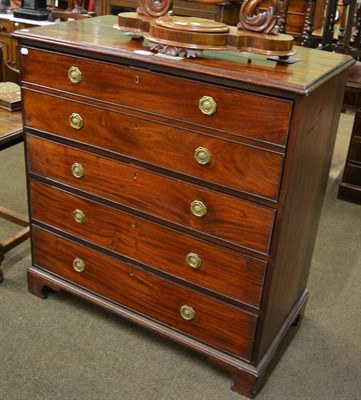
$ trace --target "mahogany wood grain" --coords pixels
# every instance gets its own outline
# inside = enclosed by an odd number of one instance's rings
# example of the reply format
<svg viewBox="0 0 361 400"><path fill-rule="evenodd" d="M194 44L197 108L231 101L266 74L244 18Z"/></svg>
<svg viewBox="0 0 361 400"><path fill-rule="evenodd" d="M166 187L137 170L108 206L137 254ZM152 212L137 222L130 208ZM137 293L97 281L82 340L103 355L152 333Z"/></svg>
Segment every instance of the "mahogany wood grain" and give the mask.
<svg viewBox="0 0 361 400"><path fill-rule="evenodd" d="M50 57L47 52L30 49L27 55L28 62L22 67L23 81L37 85L41 85L76 94L80 96L92 97L96 91L98 100L123 106L125 110L132 109L141 110L151 114L164 115L171 119L186 121L196 126L208 127L227 131L237 135L248 136L263 141L267 141L284 146L287 139L289 121L292 108L292 102L236 91L160 74L149 73L144 69L137 69L121 67L106 63L100 63L70 56L52 54L52 72L63 79L54 80L51 75L42 73L39 69L45 57ZM217 111L212 115L204 115L199 108L199 101L204 96L211 96L217 104ZM72 66L78 67L82 73L82 81L78 84L71 83L67 77L68 69ZM94 74L93 70L99 70L100 74ZM268 120L267 124L262 124L264 120ZM279 118L272 118L276 113Z"/></svg>
<svg viewBox="0 0 361 400"><path fill-rule="evenodd" d="M130 62L134 68L141 67L180 76L194 77L196 75L199 80L202 73L207 75L207 82L220 82L224 85L225 79L230 87L241 87L264 93L266 89L275 89L274 94L283 91L283 95L293 93L307 95L328 80L330 70L336 68L344 69L355 62L349 57L344 55L325 52L322 56L318 50L297 47L297 56L302 61L289 65L284 65L268 60L263 56L226 52L208 51L204 52L201 58L181 61L166 59L149 54L144 54L139 51L148 51L147 42L140 42L132 39L113 28L117 21L117 16L101 16L96 19L92 18L68 23L33 28L30 32L17 32L12 36L21 38L22 45L30 44L33 40L37 40L37 46L53 51L65 45L75 54L79 56L87 56L91 54L94 59L111 60L128 66ZM38 75L47 75L45 79L50 86L58 84L52 78L56 70L58 77L66 75L67 69L61 73L57 68L56 54L42 53L39 59L33 59L35 69L50 56L55 64L51 74L44 74L40 70ZM116 81L113 76L107 78L106 64L99 64L99 75L90 70L91 79L99 79L105 92L111 90ZM22 70L31 75L24 61L34 56L33 51L28 47L29 53L23 60ZM107 79L111 83L110 88L104 86ZM77 62L83 63L82 58L76 58ZM181 86L179 94L184 93ZM98 88L93 89L100 95ZM69 61L76 61L70 57ZM130 76L132 71L127 71Z"/></svg>
<svg viewBox="0 0 361 400"><path fill-rule="evenodd" d="M146 42L132 40L113 28L116 18L107 16L15 33L20 42L25 99L26 143L34 244L34 265L28 269L29 290L41 296L45 287L68 291L200 352L232 373L235 391L253 397L267 378L266 371L282 340L304 309L308 294L306 286L336 133L347 69L353 62L350 57L303 48L297 49L300 61L291 65L280 65L263 57L229 52L205 52L195 60L175 60L149 54ZM207 176L198 170L176 169L175 161L165 160L177 151L190 163L190 144L204 136L217 159L221 148L232 155L228 162L240 164L227 169L223 155L220 167ZM264 166L269 155L283 160L283 166L272 164L270 181L263 190L256 183L251 195L247 191L258 173L266 174ZM57 115L64 119L72 104L80 114L84 109L85 123L77 137ZM218 103L217 112L211 116L199 115L198 100L203 95L212 96ZM47 106L53 117L51 124L42 121L35 107L35 99L53 99L56 106ZM198 271L188 271L183 255L189 251L199 252L205 262ZM78 86L68 83L67 70L73 64L81 67L84 79ZM196 309L196 318L190 323L179 321L180 304L189 304ZM208 207L206 216L197 219L190 211L190 201L202 200ZM71 260L79 256L87 260L85 273L74 273ZM139 143L131 140L135 121L147 128ZM249 176L242 185L226 174L236 172L243 167ZM71 165L80 161L86 174L79 180L72 175ZM85 223L80 225L72 220L73 206L85 212ZM174 149L165 144L168 127L175 127ZM44 73L49 56L55 61L52 73ZM159 151L159 162L153 149L144 149L146 140ZM238 151L250 164L248 170L238 157ZM220 174L225 174L225 184L217 180ZM119 131L111 127L115 123L122 127ZM240 278L231 284L232 275ZM280 193L274 197L277 185Z"/></svg>
<svg viewBox="0 0 361 400"><path fill-rule="evenodd" d="M273 239L275 244L271 251L271 260L269 264L264 301L264 306L266 310L260 340L260 348L253 354L256 362L265 354L277 332L284 323L295 303L295 299L300 298L306 289L307 281L324 198L338 125L346 76L346 70L330 80L311 97L303 97L295 107L296 111L291 129L292 138L289 150L290 157L286 158L284 184L289 190L282 192L280 200L282 207L276 221Z"/></svg>
<svg viewBox="0 0 361 400"><path fill-rule="evenodd" d="M28 127L94 146L106 150L112 142L112 153L116 152L120 154L177 171L195 178L200 178L204 181L212 181L218 184L273 200L277 199L282 172L283 160L283 155L252 146L248 146L211 136L207 130L200 132L194 132L164 123L158 123L142 118L114 111L104 112L104 106L91 104L78 103L55 96L50 96L26 89L23 93L23 100L27 109L25 125ZM194 156L194 151L200 147L206 147L211 154L211 162L207 165L199 165ZM79 112L84 122L83 128L79 130L73 129L69 123L69 116L74 112ZM48 115L58 115L55 119L44 118L44 112ZM45 105L40 109L39 104Z"/></svg>
<svg viewBox="0 0 361 400"><path fill-rule="evenodd" d="M114 201L126 206L130 209L148 213L152 215L198 231L210 237L215 237L227 242L249 248L257 252L267 254L269 247L275 214L275 210L210 190L153 173L138 167L114 161L49 141L28 136L27 140L29 171L74 187ZM202 201L207 208L207 214L202 217L193 216L190 207L194 200ZM85 171L84 177L80 179L74 177L72 173L72 166L74 162L81 164Z"/></svg>
<svg viewBox="0 0 361 400"><path fill-rule="evenodd" d="M174 0L172 9L173 15L195 17L208 19L226 23L228 25L236 26L239 20L239 12L242 1L240 0L234 0L225 2L219 1L206 1L198 2L186 0ZM140 1L134 0L105 0L101 2L96 0L96 11L97 16L109 14L116 15L123 12L136 11Z"/></svg>
<svg viewBox="0 0 361 400"><path fill-rule="evenodd" d="M304 31L309 15L310 0L287 0L288 5L286 15L286 27L285 32L297 38L304 37ZM325 9L326 4L326 0L317 0L314 14L313 23L314 29L321 29L324 22ZM271 4L266 1L262 3L262 9L267 7ZM283 12L280 18L284 17Z"/></svg>
<svg viewBox="0 0 361 400"><path fill-rule="evenodd" d="M31 293L41 298L46 298L50 290L58 291L63 290L113 313L140 325L150 330L169 338L178 343L204 355L211 361L230 371L235 382L232 389L245 396L254 397L257 391L263 384L260 379L264 374L256 368L250 365L247 361L237 358L231 356L225 352L198 340L192 337L158 322L119 304L95 293L85 289L52 273L38 267L30 266L27 271L28 287Z"/></svg>
<svg viewBox="0 0 361 400"><path fill-rule="evenodd" d="M239 11L242 1L234 1L215 4L209 4L183 0L175 0L173 3L173 15L191 16L210 19L226 23L226 24L236 26L239 20ZM299 37L304 35L304 28L308 15L309 2L304 0L288 0L288 11L286 17L287 22L286 29L286 33ZM135 11L139 2L135 0L104 0L103 2L97 1L97 15L116 14L126 11ZM324 18L326 0L317 0L314 21L314 29L321 29ZM261 4L261 12L271 5L266 1Z"/></svg>
<svg viewBox="0 0 361 400"><path fill-rule="evenodd" d="M227 50L227 48L229 37L229 29L224 23L216 23L213 21L200 19L192 17L165 16L150 22L149 34L148 39L150 42L161 43L177 47L182 47L196 49L206 49ZM212 27L208 25L219 24L221 28L214 35L210 35L208 31L212 31ZM198 25L206 25L202 30L201 26L198 30ZM185 25L191 29L183 29ZM193 28L196 23L197 28L193 30ZM164 19L166 19L167 23L164 23ZM181 25L181 29L177 28Z"/></svg>
<svg viewBox="0 0 361 400"><path fill-rule="evenodd" d="M32 200L31 205L32 218L37 221L60 230L129 258L137 262L156 268L187 281L255 307L259 307L262 292L266 263L257 259L211 245L206 242L147 221L71 194L32 180L30 188ZM197 269L191 268L186 262L186 255L192 252L198 254L201 259L201 267ZM75 223L72 216L74 209L80 209L86 214L86 220L84 224Z"/></svg>
<svg viewBox="0 0 361 400"><path fill-rule="evenodd" d="M173 3L173 14L175 15L190 16L202 18L211 19L216 21L223 22L229 25L237 25L239 17L239 12L241 1L223 2L216 4L209 4L191 1L183 0L175 0ZM111 0L110 3L115 4L120 0Z"/></svg>
<svg viewBox="0 0 361 400"><path fill-rule="evenodd" d="M134 310L164 323L174 328L224 350L229 351L242 358L249 359L251 355L257 317L203 295L168 282L131 265L123 263L111 257L107 257L102 254L40 230L34 227L33 237L34 261L35 265L46 268L56 274L85 288L129 307ZM192 321L186 321L181 317L180 308L185 304L194 308L196 315ZM73 258L81 258L85 264L85 271L80 274L73 269Z"/></svg>

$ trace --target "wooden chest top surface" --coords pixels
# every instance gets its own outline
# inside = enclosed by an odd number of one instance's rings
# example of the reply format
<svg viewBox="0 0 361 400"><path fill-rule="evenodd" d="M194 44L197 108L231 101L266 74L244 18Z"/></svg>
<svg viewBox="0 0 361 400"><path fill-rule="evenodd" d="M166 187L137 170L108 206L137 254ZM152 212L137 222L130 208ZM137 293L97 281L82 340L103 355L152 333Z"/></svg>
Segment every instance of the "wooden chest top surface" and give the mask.
<svg viewBox="0 0 361 400"><path fill-rule="evenodd" d="M223 82L227 80L230 85L247 87L253 85L271 88L304 95L308 94L333 76L339 73L355 62L348 56L300 47L294 47L297 51L296 57L301 60L291 65L283 65L270 60L263 56L247 53L240 53L229 51L204 51L201 57L196 59L185 59L177 60L154 55L149 50L146 39L144 42L136 40L114 28L117 22L117 17L108 15L99 17L17 31L14 35L23 45L36 42L38 46L55 50L59 46L70 53L82 55L91 52L95 58L111 60L119 60L123 58L131 60L133 65L146 66L151 70L161 70L165 68L167 72L185 76L191 76L195 74L206 74L213 82Z"/></svg>

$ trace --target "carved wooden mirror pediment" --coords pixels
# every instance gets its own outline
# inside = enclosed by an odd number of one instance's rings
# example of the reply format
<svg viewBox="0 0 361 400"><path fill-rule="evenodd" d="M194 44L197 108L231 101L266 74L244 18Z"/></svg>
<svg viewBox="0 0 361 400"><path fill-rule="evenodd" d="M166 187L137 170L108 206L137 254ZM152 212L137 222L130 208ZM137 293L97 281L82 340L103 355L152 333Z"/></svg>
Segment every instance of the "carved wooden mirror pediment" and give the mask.
<svg viewBox="0 0 361 400"><path fill-rule="evenodd" d="M186 57L195 57L205 50L224 50L253 52L269 56L277 56L285 59L294 54L293 45L293 36L279 33L278 19L279 7L278 0L267 0L268 8L260 8L266 0L245 0L240 9L238 26L229 26L223 23L205 19L192 17L184 17L173 15L172 10L172 0L140 0L139 6L136 13L132 12L118 14L118 30L129 31L142 36L149 40L151 50L168 55ZM219 0L194 0L198 2L212 4L223 3Z"/></svg>

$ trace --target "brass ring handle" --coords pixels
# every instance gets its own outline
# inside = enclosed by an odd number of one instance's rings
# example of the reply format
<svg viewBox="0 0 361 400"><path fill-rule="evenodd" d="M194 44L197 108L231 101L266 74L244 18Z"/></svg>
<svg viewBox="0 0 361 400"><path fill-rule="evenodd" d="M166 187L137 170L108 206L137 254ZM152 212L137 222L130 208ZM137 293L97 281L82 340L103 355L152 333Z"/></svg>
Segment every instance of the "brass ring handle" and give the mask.
<svg viewBox="0 0 361 400"><path fill-rule="evenodd" d="M73 176L79 179L83 177L85 175L85 171L83 166L79 163L73 163L72 166L72 172Z"/></svg>
<svg viewBox="0 0 361 400"><path fill-rule="evenodd" d="M186 261L189 266L194 269L196 269L200 268L202 264L202 260L198 254L191 252L186 255Z"/></svg>
<svg viewBox="0 0 361 400"><path fill-rule="evenodd" d="M70 126L71 124L72 128L79 130L80 129L83 127L83 120L81 116L77 113L72 113L69 118Z"/></svg>
<svg viewBox="0 0 361 400"><path fill-rule="evenodd" d="M190 321L194 319L195 317L195 310L190 306L186 305L182 305L180 309L180 313L183 319Z"/></svg>
<svg viewBox="0 0 361 400"><path fill-rule="evenodd" d="M71 83L75 84L79 84L82 80L82 73L78 67L72 66L68 69L68 77Z"/></svg>
<svg viewBox="0 0 361 400"><path fill-rule="evenodd" d="M73 212L73 217L74 221L80 224L84 224L86 219L85 215L81 210L77 209Z"/></svg>
<svg viewBox="0 0 361 400"><path fill-rule="evenodd" d="M207 148L203 147L199 147L195 149L194 153L194 157L198 164L203 165L207 165L211 162L212 156L210 152Z"/></svg>
<svg viewBox="0 0 361 400"><path fill-rule="evenodd" d="M207 213L207 208L205 204L201 201L197 200L195 200L191 203L190 208L192 213L197 217L202 217L206 215Z"/></svg>
<svg viewBox="0 0 361 400"><path fill-rule="evenodd" d="M217 104L214 99L210 96L203 96L199 101L199 108L202 113L209 116L213 115L216 112L217 108Z"/></svg>
<svg viewBox="0 0 361 400"><path fill-rule="evenodd" d="M85 269L85 264L83 260L79 258L75 258L73 261L73 267L76 272L80 273L84 271Z"/></svg>

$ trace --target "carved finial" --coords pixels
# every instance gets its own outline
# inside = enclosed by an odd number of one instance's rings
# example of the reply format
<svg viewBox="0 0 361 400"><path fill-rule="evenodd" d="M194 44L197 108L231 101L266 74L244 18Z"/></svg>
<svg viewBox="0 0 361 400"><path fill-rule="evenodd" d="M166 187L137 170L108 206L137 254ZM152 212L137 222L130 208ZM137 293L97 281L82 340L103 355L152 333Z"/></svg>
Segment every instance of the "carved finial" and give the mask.
<svg viewBox="0 0 361 400"><path fill-rule="evenodd" d="M172 7L173 0L140 0L139 5L137 12L141 14L153 17L159 17L165 15Z"/></svg>
<svg viewBox="0 0 361 400"><path fill-rule="evenodd" d="M272 6L261 12L258 12L261 4L266 0L245 0L240 10L239 22L237 26L239 29L262 33L266 33L277 34L279 30L279 26L277 24L279 7L278 6L278 0L270 0Z"/></svg>

